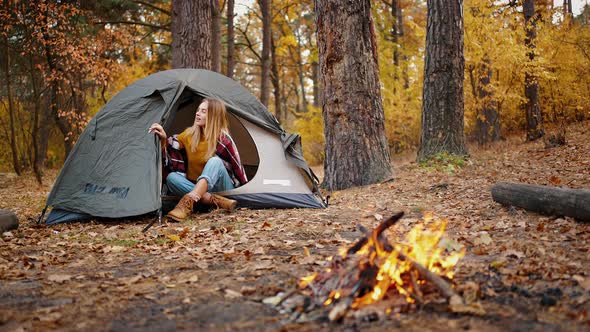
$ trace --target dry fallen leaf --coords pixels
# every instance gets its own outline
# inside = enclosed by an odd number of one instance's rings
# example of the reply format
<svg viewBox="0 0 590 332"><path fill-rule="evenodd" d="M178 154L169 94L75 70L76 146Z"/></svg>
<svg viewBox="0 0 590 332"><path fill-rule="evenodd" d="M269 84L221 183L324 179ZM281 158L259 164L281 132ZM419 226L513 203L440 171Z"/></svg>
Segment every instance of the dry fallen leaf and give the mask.
<svg viewBox="0 0 590 332"><path fill-rule="evenodd" d="M552 185L556 186L560 185L562 181L561 180L559 177L553 175L549 177L549 181Z"/></svg>
<svg viewBox="0 0 590 332"><path fill-rule="evenodd" d="M476 245L480 245L482 244L484 245L488 245L492 243L493 241L488 232L482 231L479 235L474 241L475 246Z"/></svg>
<svg viewBox="0 0 590 332"><path fill-rule="evenodd" d="M48 281L60 283L62 283L66 281L70 281L73 277L72 275L62 274L54 274L48 276Z"/></svg>
<svg viewBox="0 0 590 332"><path fill-rule="evenodd" d="M180 237L177 235L167 235L167 238L171 240L172 241L176 242L180 241Z"/></svg>
<svg viewBox="0 0 590 332"><path fill-rule="evenodd" d="M572 278L578 282L578 283L584 290L589 291L590 291L590 278L585 278L579 275L574 275Z"/></svg>
<svg viewBox="0 0 590 332"><path fill-rule="evenodd" d="M243 296L242 293L229 289L225 289L225 297L231 299L235 298L239 298Z"/></svg>

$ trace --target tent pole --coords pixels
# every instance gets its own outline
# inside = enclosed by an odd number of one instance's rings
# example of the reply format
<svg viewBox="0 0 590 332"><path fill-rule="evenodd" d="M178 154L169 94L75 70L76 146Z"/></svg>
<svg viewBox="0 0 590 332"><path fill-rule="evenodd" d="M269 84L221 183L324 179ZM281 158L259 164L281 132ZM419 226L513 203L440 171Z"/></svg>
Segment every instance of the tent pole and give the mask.
<svg viewBox="0 0 590 332"><path fill-rule="evenodd" d="M40 224L42 219L43 219L44 216L48 207L48 205L45 205L44 209L42 211L41 216L40 214L38 221L37 219L37 224Z"/></svg>
<svg viewBox="0 0 590 332"><path fill-rule="evenodd" d="M156 217L142 230L142 234L146 232L158 221L159 226L161 226L162 222L162 211L161 207L157 210Z"/></svg>

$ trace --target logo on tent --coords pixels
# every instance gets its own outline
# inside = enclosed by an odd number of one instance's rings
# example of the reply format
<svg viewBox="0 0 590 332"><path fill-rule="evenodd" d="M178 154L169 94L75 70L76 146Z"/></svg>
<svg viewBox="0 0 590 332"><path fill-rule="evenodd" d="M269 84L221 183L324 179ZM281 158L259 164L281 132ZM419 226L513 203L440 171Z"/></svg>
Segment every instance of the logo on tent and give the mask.
<svg viewBox="0 0 590 332"><path fill-rule="evenodd" d="M102 186L95 184L90 183L86 183L84 191L85 193L96 194L114 194L117 198L122 199L126 198L129 191L129 187L116 187Z"/></svg>

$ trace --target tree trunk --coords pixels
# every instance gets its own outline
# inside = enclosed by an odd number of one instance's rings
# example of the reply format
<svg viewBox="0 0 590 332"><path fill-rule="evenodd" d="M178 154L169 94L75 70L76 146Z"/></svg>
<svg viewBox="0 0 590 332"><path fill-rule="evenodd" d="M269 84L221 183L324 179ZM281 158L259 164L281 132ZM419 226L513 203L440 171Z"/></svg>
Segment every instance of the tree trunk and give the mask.
<svg viewBox="0 0 590 332"><path fill-rule="evenodd" d="M409 89L409 76L407 70L407 61L408 57L406 54L402 54L402 76L404 84L404 89ZM404 36L403 15L401 4L402 3L398 2L397 18L398 28L398 35L400 39ZM402 45L400 43L400 49L402 49Z"/></svg>
<svg viewBox="0 0 590 332"><path fill-rule="evenodd" d="M301 95L302 109L303 113L308 111L308 105L306 93L305 88L305 78L303 62L302 55L301 40L301 36L297 33L297 63L299 83L301 91Z"/></svg>
<svg viewBox="0 0 590 332"><path fill-rule="evenodd" d="M316 22L321 82L324 92L322 99L325 138L324 187L330 190L337 190L380 182L391 176L390 154L384 128L384 115L381 98L375 35L372 23L370 0L350 0L346 2L339 0L315 0Z"/></svg>
<svg viewBox="0 0 590 332"><path fill-rule="evenodd" d="M484 145L490 142L498 141L500 138L500 123L497 108L497 103L494 99L493 91L491 89L492 70L489 57L485 57L480 67L476 99L477 97L479 100L479 104L478 115L476 120L476 124L478 136L478 142L480 145Z"/></svg>
<svg viewBox="0 0 590 332"><path fill-rule="evenodd" d="M229 78L233 78L234 72L235 63L234 54L234 40L235 36L234 29L234 0L228 0L227 5L227 74L226 74Z"/></svg>
<svg viewBox="0 0 590 332"><path fill-rule="evenodd" d="M281 95L280 80L277 62L274 38L271 38L271 80L273 85L273 89L275 110L275 116L282 124Z"/></svg>
<svg viewBox="0 0 590 332"><path fill-rule="evenodd" d="M569 216L584 221L590 221L590 189L574 189L545 186L500 182L493 186L491 190L493 200L504 205L519 207L531 211L549 215L562 216Z"/></svg>
<svg viewBox="0 0 590 332"><path fill-rule="evenodd" d="M259 0L262 16L262 49L261 80L260 100L264 106L268 106L270 91L270 73L271 61L270 57L271 39L271 4L270 0Z"/></svg>
<svg viewBox="0 0 590 332"><path fill-rule="evenodd" d="M41 98L37 82L35 66L32 55L29 58L29 71L31 79L31 84L33 89L34 109L32 116L32 124L31 139L33 151L33 168L36 179L39 184L42 184L43 173L46 153L46 149L43 151L40 150L40 142L44 141L48 142L48 136L42 137L40 135L42 131L39 124L39 116L41 112ZM44 130L45 133L48 134L48 130Z"/></svg>
<svg viewBox="0 0 590 332"><path fill-rule="evenodd" d="M399 0L392 0L391 8L392 20L392 24L391 37L394 44L394 52L393 56L394 64L396 67L396 80L397 78L397 69L399 66L399 39L398 41L399 35L399 20L398 22L399 17L398 12L401 12L400 3L399 5Z"/></svg>
<svg viewBox="0 0 590 332"><path fill-rule="evenodd" d="M67 120L60 116L60 91L64 91L64 87L59 84L58 78L54 76L58 71L53 53L51 47L51 36L49 32L49 19L48 14L46 11L45 20L46 25L43 29L43 33L45 48L45 55L47 63L48 72L47 75L49 83L49 107L50 113L45 115L42 121L47 121L52 117L64 138L64 146L65 154L64 159L66 159L70 152L73 146L69 137L71 127ZM49 133L47 133L48 138ZM41 144L46 144L45 142Z"/></svg>
<svg viewBox="0 0 590 332"><path fill-rule="evenodd" d="M13 167L14 170L17 175L21 175L21 169L19 161L18 152L18 146L16 141L15 122L15 111L13 103L11 83L12 79L10 73L10 51L8 42L8 38L6 36L3 38L4 44L4 65L5 79L7 98L9 115L10 143L12 155Z"/></svg>
<svg viewBox="0 0 590 332"><path fill-rule="evenodd" d="M463 44L463 0L428 0L427 30L422 113L422 129L418 160L425 160L439 153L445 152L450 154L463 156L467 154L464 137L464 102L463 89L464 67Z"/></svg>
<svg viewBox="0 0 590 332"><path fill-rule="evenodd" d="M212 18L212 31L211 46L212 66L212 70L216 72L221 72L221 10L219 0L211 0Z"/></svg>
<svg viewBox="0 0 590 332"><path fill-rule="evenodd" d="M533 141L544 136L543 121L539 98L539 88L537 75L529 70L527 70L525 74L525 92L526 102L525 106L527 129L527 141ZM525 20L525 29L526 35L525 40L525 44L528 49L528 57L530 62L534 62L535 56L534 51L536 47L535 43L536 35L536 26L535 7L534 0L524 0L523 5L523 12Z"/></svg>
<svg viewBox="0 0 590 332"><path fill-rule="evenodd" d="M212 30L211 26L212 16L212 4L211 0L172 0L172 21L171 25L172 41L172 68L195 68L212 69L212 59L211 50Z"/></svg>
<svg viewBox="0 0 590 332"><path fill-rule="evenodd" d="M317 61L313 61L312 64L312 69L313 91L313 106L315 107L319 107L321 102L320 101L320 92L319 83L320 79L319 74L319 65Z"/></svg>

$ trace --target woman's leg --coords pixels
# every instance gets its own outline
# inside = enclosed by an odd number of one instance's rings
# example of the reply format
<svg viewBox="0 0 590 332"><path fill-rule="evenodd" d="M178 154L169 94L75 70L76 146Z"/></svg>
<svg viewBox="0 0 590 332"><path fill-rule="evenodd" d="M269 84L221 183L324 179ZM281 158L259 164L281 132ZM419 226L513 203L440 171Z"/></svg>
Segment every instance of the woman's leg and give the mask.
<svg viewBox="0 0 590 332"><path fill-rule="evenodd" d="M230 190L235 188L231 179L227 171L221 158L214 156L208 160L205 166L201 175L198 179L197 182L204 179L207 183L207 192L218 192L223 191Z"/></svg>
<svg viewBox="0 0 590 332"><path fill-rule="evenodd" d="M233 182L226 169L222 160L218 157L213 157L207 162L203 171L197 182L206 181L207 185L207 191L201 195L201 201L206 204L213 205L231 211L237 206L237 202L233 200L217 195L211 193L224 191L234 189Z"/></svg>
<svg viewBox="0 0 590 332"><path fill-rule="evenodd" d="M199 180L195 185L183 175L175 172L169 174L166 180L171 193L178 196L183 196L174 209L167 214L168 217L177 221L183 221L189 216L192 211L194 203L199 201L207 191L207 180L203 179Z"/></svg>
<svg viewBox="0 0 590 332"><path fill-rule="evenodd" d="M194 188L195 184L186 178L185 176L178 172L173 172L168 175L166 179L166 183L168 187L170 192L175 196L179 196L181 197L190 192Z"/></svg>

